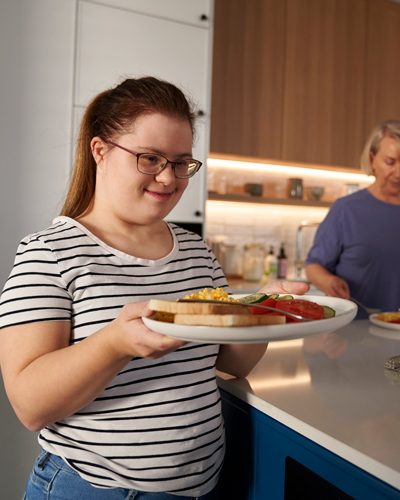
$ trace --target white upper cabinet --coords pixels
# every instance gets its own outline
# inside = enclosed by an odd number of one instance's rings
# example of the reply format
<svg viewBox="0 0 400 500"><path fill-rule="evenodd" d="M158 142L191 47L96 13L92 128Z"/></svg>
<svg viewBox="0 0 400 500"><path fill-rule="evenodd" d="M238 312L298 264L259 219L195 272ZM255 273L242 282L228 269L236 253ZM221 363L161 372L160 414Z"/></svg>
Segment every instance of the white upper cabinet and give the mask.
<svg viewBox="0 0 400 500"><path fill-rule="evenodd" d="M211 79L212 28L210 28L209 13L212 9L212 1L175 0L166 2L165 0L111 0L101 4L87 1L80 1L78 10L74 105L79 108L84 108L95 95L105 89L113 86L128 77L153 76L172 82L182 89L196 104L204 114L198 126L198 138L193 151L193 156L203 162L204 166L189 183L187 191L178 205L167 219L179 222L203 222L206 193L206 161L209 150L210 95ZM209 21L195 21L204 14Z"/></svg>
<svg viewBox="0 0 400 500"><path fill-rule="evenodd" d="M208 28L212 25L213 9L213 0L98 0L91 3L96 3L130 11L186 23Z"/></svg>

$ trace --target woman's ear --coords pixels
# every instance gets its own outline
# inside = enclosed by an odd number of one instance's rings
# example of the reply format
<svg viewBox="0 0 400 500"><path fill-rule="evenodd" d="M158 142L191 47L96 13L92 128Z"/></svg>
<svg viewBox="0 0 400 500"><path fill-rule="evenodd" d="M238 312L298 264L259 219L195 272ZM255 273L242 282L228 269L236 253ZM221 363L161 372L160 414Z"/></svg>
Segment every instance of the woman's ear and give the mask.
<svg viewBox="0 0 400 500"><path fill-rule="evenodd" d="M374 158L375 156L371 150L369 153L369 161L372 173L373 173L374 176L375 174L375 173L373 165Z"/></svg>
<svg viewBox="0 0 400 500"><path fill-rule="evenodd" d="M94 137L91 141L91 148L92 154L97 165L102 161L106 152L106 146L103 140L99 137Z"/></svg>

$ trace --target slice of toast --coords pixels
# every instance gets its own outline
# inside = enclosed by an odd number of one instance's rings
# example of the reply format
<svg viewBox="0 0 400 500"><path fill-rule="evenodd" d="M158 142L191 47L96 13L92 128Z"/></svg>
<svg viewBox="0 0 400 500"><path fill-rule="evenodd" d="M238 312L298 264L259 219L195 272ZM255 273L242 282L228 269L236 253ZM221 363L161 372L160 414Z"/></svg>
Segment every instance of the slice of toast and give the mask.
<svg viewBox="0 0 400 500"><path fill-rule="evenodd" d="M159 311L167 313L191 315L250 315L250 309L241 305L236 305L232 302L215 301L215 304L196 302L185 302L169 301L154 299L149 300L149 309L155 311Z"/></svg>
<svg viewBox="0 0 400 500"><path fill-rule="evenodd" d="M253 326L260 325L283 324L287 321L285 316L275 315L229 314L175 314L174 319L174 324L187 325L210 326L223 326L227 327L236 326Z"/></svg>

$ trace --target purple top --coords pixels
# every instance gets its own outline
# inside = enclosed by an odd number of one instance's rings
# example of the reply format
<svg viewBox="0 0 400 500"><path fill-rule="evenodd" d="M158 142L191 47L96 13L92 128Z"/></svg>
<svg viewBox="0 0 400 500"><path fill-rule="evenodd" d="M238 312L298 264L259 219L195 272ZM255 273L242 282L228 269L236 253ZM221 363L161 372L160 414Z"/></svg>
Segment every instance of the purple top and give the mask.
<svg viewBox="0 0 400 500"><path fill-rule="evenodd" d="M305 264L318 263L334 274L346 280L350 288L350 294L366 306L373 308L379 308L383 311L397 311L400 306L400 206L386 203L375 198L365 189L336 200L316 233L314 243L308 254ZM366 318L367 314L360 307L356 319Z"/></svg>

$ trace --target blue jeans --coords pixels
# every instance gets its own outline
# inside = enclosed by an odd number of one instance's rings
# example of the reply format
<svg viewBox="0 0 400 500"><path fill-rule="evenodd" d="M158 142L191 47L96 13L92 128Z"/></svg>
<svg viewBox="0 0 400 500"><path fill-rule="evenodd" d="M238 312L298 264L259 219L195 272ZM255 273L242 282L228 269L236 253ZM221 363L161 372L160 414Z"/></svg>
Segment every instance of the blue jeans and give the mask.
<svg viewBox="0 0 400 500"><path fill-rule="evenodd" d="M35 463L28 480L23 500L184 500L189 498L165 493L148 492L144 492L122 488L108 489L95 488L88 482L83 479L63 460L59 457L42 450L42 451ZM218 500L218 495L213 491L206 495L197 498L199 500ZM189 500L197 500L192 496Z"/></svg>

